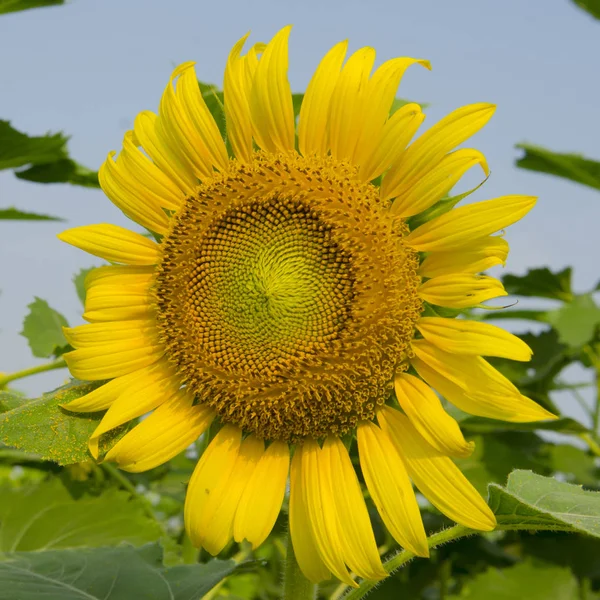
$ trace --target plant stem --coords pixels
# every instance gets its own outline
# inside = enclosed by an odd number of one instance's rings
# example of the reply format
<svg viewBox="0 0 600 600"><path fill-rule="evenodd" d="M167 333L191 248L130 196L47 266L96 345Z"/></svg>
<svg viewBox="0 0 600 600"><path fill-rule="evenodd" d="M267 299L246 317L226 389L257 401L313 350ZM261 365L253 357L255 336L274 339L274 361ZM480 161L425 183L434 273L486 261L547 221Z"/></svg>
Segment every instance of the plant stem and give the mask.
<svg viewBox="0 0 600 600"><path fill-rule="evenodd" d="M116 467L110 463L105 462L100 465L109 475L134 497L138 499L141 503L147 516L153 520L157 520L153 509L147 498L139 493L131 481Z"/></svg>
<svg viewBox="0 0 600 600"><path fill-rule="evenodd" d="M316 600L317 585L308 580L302 572L295 557L290 533L288 531L287 541L283 588L284 587L283 600Z"/></svg>
<svg viewBox="0 0 600 600"><path fill-rule="evenodd" d="M461 525L456 525L433 535L428 538L428 545L430 549L440 545L471 534L477 533L476 531ZM415 557L415 554L407 550L403 550L390 559L383 563L384 569L390 574ZM376 586L378 585L378 581L367 580L363 580L357 588L350 590L347 594L343 596L343 600L358 600L363 597Z"/></svg>
<svg viewBox="0 0 600 600"><path fill-rule="evenodd" d="M0 377L0 390L7 384L13 381L24 378L29 376L48 371L66 367L66 363L64 359L60 358L52 362L22 370L11 374L5 375Z"/></svg>
<svg viewBox="0 0 600 600"><path fill-rule="evenodd" d="M588 445L589 450L596 456L600 458L600 444L597 443L590 433L583 433L578 436Z"/></svg>

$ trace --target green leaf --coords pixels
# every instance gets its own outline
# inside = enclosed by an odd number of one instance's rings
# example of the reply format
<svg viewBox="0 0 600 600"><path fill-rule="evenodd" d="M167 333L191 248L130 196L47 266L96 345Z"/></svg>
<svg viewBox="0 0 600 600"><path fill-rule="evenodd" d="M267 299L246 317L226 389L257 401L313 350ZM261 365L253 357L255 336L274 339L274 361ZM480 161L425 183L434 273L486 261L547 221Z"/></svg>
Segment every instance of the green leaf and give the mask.
<svg viewBox="0 0 600 600"><path fill-rule="evenodd" d="M554 471L561 473L567 481L597 488L600 484L600 482L595 464L594 458L583 450L577 447L565 444L560 444L556 445L549 445L548 449L549 457L551 463Z"/></svg>
<svg viewBox="0 0 600 600"><path fill-rule="evenodd" d="M519 144L515 147L525 150L524 156L516 161L516 165L521 168L549 174L568 179L600 190L600 162L588 159L580 155L554 152L537 146L526 144Z"/></svg>
<svg viewBox="0 0 600 600"><path fill-rule="evenodd" d="M573 300L559 309L546 312L546 322L550 323L556 330L560 341L572 348L577 348L589 342L594 338L597 327L600 325L600 308L595 304L592 294L584 294L575 296Z"/></svg>
<svg viewBox="0 0 600 600"><path fill-rule="evenodd" d="M57 478L39 484L16 488L0 487L0 552L10 552L119 545L122 541L138 546L159 539L163 533L159 524L144 514L145 508L141 501L134 498L127 492L109 488L101 496L85 495L75 500Z"/></svg>
<svg viewBox="0 0 600 600"><path fill-rule="evenodd" d="M504 529L530 529L574 531L600 537L600 492L585 491L581 487L525 471L516 470L510 474L505 489L494 483L489 486L489 504L497 519L499 526Z"/></svg>
<svg viewBox="0 0 600 600"><path fill-rule="evenodd" d="M203 98L209 111L215 120L215 121L224 140L226 136L226 122L224 108L224 95L217 85L200 81L199 82L200 90Z"/></svg>
<svg viewBox="0 0 600 600"><path fill-rule="evenodd" d="M8 412L0 414L0 441L7 445L29 452L38 454L41 458L65 465L89 460L88 440L104 413L70 413L59 406L83 396L98 387L102 382L85 383L73 382L46 394ZM123 435L126 429L117 429L101 439L101 449L105 449L110 444Z"/></svg>
<svg viewBox="0 0 600 600"><path fill-rule="evenodd" d="M503 284L507 292L512 295L516 295L532 297L540 297L561 300L567 302L573 298L573 294L571 286L571 282L572 270L570 266L563 270L555 273L546 268L542 268L530 269L525 275L521 276L509 274L502 277Z"/></svg>
<svg viewBox="0 0 600 600"><path fill-rule="evenodd" d="M35 301L28 305L29 311L24 320L23 325L23 330L19 333L27 338L30 347L34 356L41 358L60 355L68 345L67 341L63 334L62 327L68 325L65 317L50 307L46 301L35 296Z"/></svg>
<svg viewBox="0 0 600 600"><path fill-rule="evenodd" d="M575 420L570 418L560 418L555 420L529 423L518 423L501 421L479 417L469 417L460 421L461 429L469 433L483 433L503 431L535 431L539 430L559 432L565 434L576 434L588 432L588 428Z"/></svg>
<svg viewBox="0 0 600 600"><path fill-rule="evenodd" d="M29 400L19 393L6 390L2 390L4 391L0 391L0 413L9 411L21 406L29 401Z"/></svg>
<svg viewBox="0 0 600 600"><path fill-rule="evenodd" d="M545 320L547 311L523 309L524 310L496 310L487 312L481 316L483 320L529 320L541 322L546 322Z"/></svg>
<svg viewBox="0 0 600 600"><path fill-rule="evenodd" d="M472 600L514 600L518 598L529 600L572 600L578 597L578 582L569 569L550 565L538 564L527 561L512 567L504 569L491 568L468 581L460 594L449 596L449 600L467 599Z"/></svg>
<svg viewBox="0 0 600 600"><path fill-rule="evenodd" d="M31 164L41 164L63 159L67 157L67 152L66 148L67 138L60 133L36 137L30 137L14 129L8 121L0 120L0 169L16 168Z"/></svg>
<svg viewBox="0 0 600 600"><path fill-rule="evenodd" d="M85 305L86 291L84 284L86 276L93 270L97 267L82 268L78 273L73 276L73 282L75 286L77 294L82 304Z"/></svg>
<svg viewBox="0 0 600 600"><path fill-rule="evenodd" d="M41 8L65 4L65 0L0 0L0 14L3 14L37 8Z"/></svg>
<svg viewBox="0 0 600 600"><path fill-rule="evenodd" d="M0 209L0 219L5 220L26 220L49 221L63 221L64 219L58 217L42 214L28 212L22 211L14 207L10 207L5 209Z"/></svg>
<svg viewBox="0 0 600 600"><path fill-rule="evenodd" d="M584 10L597 19L600 19L600 0L572 0L577 6Z"/></svg>
<svg viewBox="0 0 600 600"><path fill-rule="evenodd" d="M68 183L84 187L95 188L100 188L98 173L83 166L68 158L67 158L48 163L35 165L27 169L15 173L16 177L23 180L39 183Z"/></svg>
<svg viewBox="0 0 600 600"><path fill-rule="evenodd" d="M154 600L198 600L223 579L235 572L249 568L249 563L236 564L233 560L213 560L205 564L184 565L168 568L162 567L162 550L158 544L151 544L139 549L128 547L15 553L6 555L4 562L0 562L0 600L83 600L131 600L135 599Z"/></svg>

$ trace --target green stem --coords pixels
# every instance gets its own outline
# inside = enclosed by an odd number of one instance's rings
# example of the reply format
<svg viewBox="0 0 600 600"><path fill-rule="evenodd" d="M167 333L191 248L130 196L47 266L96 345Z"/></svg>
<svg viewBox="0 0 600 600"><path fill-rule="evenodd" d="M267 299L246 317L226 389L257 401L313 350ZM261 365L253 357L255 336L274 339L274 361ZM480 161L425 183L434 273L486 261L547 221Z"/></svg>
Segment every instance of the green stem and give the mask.
<svg viewBox="0 0 600 600"><path fill-rule="evenodd" d="M283 600L316 600L317 585L309 581L302 572L297 562L294 552L290 533L288 532L286 551L286 556L283 588L284 586Z"/></svg>
<svg viewBox="0 0 600 600"><path fill-rule="evenodd" d="M584 433L579 435L580 439L582 439L588 446L590 450L595 456L600 457L600 445L594 439L590 433Z"/></svg>
<svg viewBox="0 0 600 600"><path fill-rule="evenodd" d="M116 467L112 464L104 461L101 466L109 475L134 497L140 501L147 516L153 520L157 520L153 509L147 498L139 493L131 481Z"/></svg>
<svg viewBox="0 0 600 600"><path fill-rule="evenodd" d="M22 370L11 374L5 375L0 377L0 390L7 384L13 381L44 372L66 367L66 363L64 359L60 358L52 362Z"/></svg>

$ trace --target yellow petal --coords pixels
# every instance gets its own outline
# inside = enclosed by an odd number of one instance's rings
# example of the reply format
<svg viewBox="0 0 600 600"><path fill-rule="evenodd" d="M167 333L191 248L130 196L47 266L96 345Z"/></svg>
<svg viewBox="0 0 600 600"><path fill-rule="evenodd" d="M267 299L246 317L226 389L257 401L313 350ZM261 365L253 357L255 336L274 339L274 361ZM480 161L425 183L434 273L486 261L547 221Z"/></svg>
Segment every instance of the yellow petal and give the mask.
<svg viewBox="0 0 600 600"><path fill-rule="evenodd" d="M159 205L145 187L139 184L124 171L121 157L115 162L114 158L115 152L111 152L101 167L98 174L100 185L107 196L126 216L152 231L162 234L166 233L169 225L169 220L167 215L160 204Z"/></svg>
<svg viewBox="0 0 600 600"><path fill-rule="evenodd" d="M454 209L422 225L410 233L405 239L406 243L415 250L427 252L432 251L444 251L456 249L468 244L477 238L487 236L508 226L519 220L532 209L536 202L536 198L528 196L506 196L500 198L472 204Z"/></svg>
<svg viewBox="0 0 600 600"><path fill-rule="evenodd" d="M258 53L264 51L264 44L256 44L247 56L240 56L243 46L249 35L249 32L235 44L230 53L225 70L223 89L224 93L224 105L227 128L227 135L235 155L240 161L249 162L253 153L252 136L252 129L249 100L253 81L258 61Z"/></svg>
<svg viewBox="0 0 600 600"><path fill-rule="evenodd" d="M418 556L429 557L429 550L420 512L410 480L400 456L386 433L373 423L365 422L358 426L357 436L361 469L369 492L387 529L398 543Z"/></svg>
<svg viewBox="0 0 600 600"><path fill-rule="evenodd" d="M126 285L140 285L145 284L149 286L155 271L154 266L133 266L112 265L108 266L103 266L95 268L86 275L84 282L84 286L86 290L93 286L101 284Z"/></svg>
<svg viewBox="0 0 600 600"><path fill-rule="evenodd" d="M271 532L281 508L285 492L290 460L290 452L287 443L276 441L270 445L261 458L244 490L237 509L233 526L233 536L238 543L245 539L249 541L254 549L261 545Z"/></svg>
<svg viewBox="0 0 600 600"><path fill-rule="evenodd" d="M337 516L341 525L340 530L345 561L352 570L362 578L373 580L379 580L387 576L380 559L371 524L359 483L348 453L345 447L339 438L331 436L325 440L322 450L322 458L324 463L329 465L333 488L333 497L336 503Z"/></svg>
<svg viewBox="0 0 600 600"><path fill-rule="evenodd" d="M455 251L442 251L430 253L421 264L418 271L421 276L430 278L457 273L479 273L497 265L505 265L510 246L502 237L494 236L489 236L484 238L480 238L467 246Z"/></svg>
<svg viewBox="0 0 600 600"><path fill-rule="evenodd" d="M385 411L380 421L394 442L398 450L402 455L410 476L418 488L436 508L451 519L470 528L485 531L491 531L496 527L496 521L494 515L483 499L451 460L428 444L411 424L408 418L397 411Z"/></svg>
<svg viewBox="0 0 600 600"><path fill-rule="evenodd" d="M330 465L323 460L322 451L316 441L308 439L296 451L301 459L301 483L304 502L307 509L308 518L319 554L326 567L340 580L353 587L357 585L350 576L344 563L344 549L332 486L332 475Z"/></svg>
<svg viewBox="0 0 600 600"><path fill-rule="evenodd" d="M223 480L228 481L234 470L240 449L242 433L240 429L232 425L225 425L218 433L204 452L194 470L188 486L184 508L184 518L186 531L195 547L202 546L208 532L203 530L205 510Z"/></svg>
<svg viewBox="0 0 600 600"><path fill-rule="evenodd" d="M137 386L121 393L118 398L114 401L89 439L89 449L94 458L98 458L100 436L107 432L147 413L153 410L178 392L181 382L174 374L168 363L160 361L147 373L146 378L139 380Z"/></svg>
<svg viewBox="0 0 600 600"><path fill-rule="evenodd" d="M389 167L402 153L426 117L417 103L409 103L397 110L384 125L379 142L369 155L364 157L360 165L359 178L363 181L371 181L386 171Z"/></svg>
<svg viewBox="0 0 600 600"><path fill-rule="evenodd" d="M420 179L437 165L444 156L477 132L487 123L493 114L495 109L494 105L483 103L465 106L452 112L417 139L389 170L382 182L381 191L383 199L389 199L402 194L409 189Z"/></svg>
<svg viewBox="0 0 600 600"><path fill-rule="evenodd" d="M295 126L291 90L287 77L288 63L288 42L291 26L286 26L277 33L266 47L256 69L250 96L250 107L254 138L262 149L272 153L293 151L295 142Z"/></svg>
<svg viewBox="0 0 600 600"><path fill-rule="evenodd" d="M383 129L388 117L401 80L408 67L418 64L430 70L430 63L426 60L407 57L398 57L385 62L378 68L368 82L364 93L363 108L360 114L356 115L360 124L361 129L356 147L352 159L354 163L360 164L369 159L379 146L381 142Z"/></svg>
<svg viewBox="0 0 600 600"><path fill-rule="evenodd" d="M425 301L435 305L458 309L477 306L489 299L508 295L499 281L489 276L461 273L436 277L425 282L419 287L419 296Z"/></svg>
<svg viewBox="0 0 600 600"><path fill-rule="evenodd" d="M156 336L156 331L131 340L122 340L116 341L109 345L104 344L99 346L86 347L69 352L63 355L71 373L76 378L93 381L118 377L150 365L157 361L163 354L163 350Z"/></svg>
<svg viewBox="0 0 600 600"><path fill-rule="evenodd" d="M437 166L427 173L412 186L396 197L391 208L392 213L406 218L417 214L429 208L444 197L470 168L476 165L480 165L485 175L489 175L489 170L486 159L482 153L473 149L461 149L447 155L439 162Z"/></svg>
<svg viewBox="0 0 600 600"><path fill-rule="evenodd" d="M291 463L290 480L289 519L290 533L295 557L304 575L314 584L331 578L331 574L320 556L309 517L307 505L303 488L303 480L301 451L296 450Z"/></svg>
<svg viewBox="0 0 600 600"><path fill-rule="evenodd" d="M446 413L438 397L428 385L419 379L406 373L400 373L395 376L394 385L397 399L399 404L421 436L432 446L442 453L450 456L463 457L469 456L473 452L474 444L466 442L455 419Z"/></svg>
<svg viewBox="0 0 600 600"><path fill-rule="evenodd" d="M90 322L105 322L150 319L154 313L153 302L150 296L147 284L133 285L111 285L99 284L90 286L86 294L85 311L82 318Z"/></svg>
<svg viewBox="0 0 600 600"><path fill-rule="evenodd" d="M335 45L325 56L320 63L307 87L300 110L298 128L298 139L300 153L305 156L317 155L326 156L328 148L328 124L331 100L333 92L340 75L340 70L347 51L347 40Z"/></svg>
<svg viewBox="0 0 600 600"><path fill-rule="evenodd" d="M139 145L161 171L177 186L184 196L190 194L199 183L193 172L176 157L165 140L163 128L157 115L149 111L140 112L134 122L134 132L133 141L135 145Z"/></svg>
<svg viewBox="0 0 600 600"><path fill-rule="evenodd" d="M87 348L107 344L111 344L116 341L120 342L128 340L139 339L147 340L155 331L154 325L150 322L146 320L133 320L129 321L120 321L105 323L96 323L83 325L73 328L63 327L63 332L68 343L75 348Z"/></svg>
<svg viewBox="0 0 600 600"><path fill-rule="evenodd" d="M477 355L502 357L520 361L530 361L533 352L526 343L516 336L498 327L482 322L469 321L462 319L452 319L433 317L422 317L416 326L425 339L444 351L456 354Z"/></svg>
<svg viewBox="0 0 600 600"><path fill-rule="evenodd" d="M99 224L78 227L70 229L58 234L58 238L91 254L110 261L132 265L152 265L158 262L160 254L159 247L155 242L129 230L110 224Z"/></svg>
<svg viewBox="0 0 600 600"><path fill-rule="evenodd" d="M196 545L200 545L213 555L218 554L233 537L234 520L242 494L249 481L253 478L254 472L264 452L264 443L252 434L241 442L233 467L229 471L230 454L235 451L235 444L223 446L229 450L229 454L211 453L208 458L222 467L222 471L214 476L215 464L205 463L202 468L198 467L198 476L192 478L188 492L190 502L188 511L198 511L198 516L195 520L192 540ZM239 429L229 427L227 437L237 441ZM194 503L194 499L201 494L208 496L204 502Z"/></svg>
<svg viewBox="0 0 600 600"><path fill-rule="evenodd" d="M481 387L480 377L473 376L473 372L477 373L477 367L486 372L493 368L488 363L476 365L469 364L468 373L461 379L450 373L446 367L440 372L422 360L416 357L411 360L413 366L424 380L450 402L465 412L490 419L498 419L515 423L528 423L532 421L540 421L548 419L557 419L554 415L517 391L508 387L494 386L487 390ZM488 377L487 382L492 384ZM463 360L468 357L462 356Z"/></svg>
<svg viewBox="0 0 600 600"><path fill-rule="evenodd" d="M184 450L204 432L214 418L214 411L203 404L193 406L194 396L181 390L157 408L151 414L128 433L106 454L105 461L115 461L121 469L131 472L142 472L163 464Z"/></svg>
<svg viewBox="0 0 600 600"><path fill-rule="evenodd" d="M334 89L331 99L329 126L329 143L332 156L340 160L353 160L361 129L360 123L365 103L365 95L369 77L375 58L375 52L373 48L366 47L359 50L350 56L343 68Z"/></svg>

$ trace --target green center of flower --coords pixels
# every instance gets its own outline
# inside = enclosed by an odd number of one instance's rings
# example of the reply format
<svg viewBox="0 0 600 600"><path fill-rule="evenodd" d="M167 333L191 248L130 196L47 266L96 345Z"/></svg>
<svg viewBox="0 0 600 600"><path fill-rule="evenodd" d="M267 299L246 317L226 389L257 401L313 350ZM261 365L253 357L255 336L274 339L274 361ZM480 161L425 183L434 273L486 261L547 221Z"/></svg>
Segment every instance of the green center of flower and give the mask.
<svg viewBox="0 0 600 600"><path fill-rule="evenodd" d="M372 419L391 392L394 372L404 369L421 305L418 295L418 256L404 245L405 225L392 217L373 186L358 182L351 167L331 160L274 156L258 152L252 165L232 163L230 172L200 186L173 219L173 226L163 243L163 254L155 288L157 322L166 353L187 386L195 392L199 401L213 406L223 421L233 423L266 439L282 439L291 442L308 436L316 438L350 431L361 419Z"/></svg>

